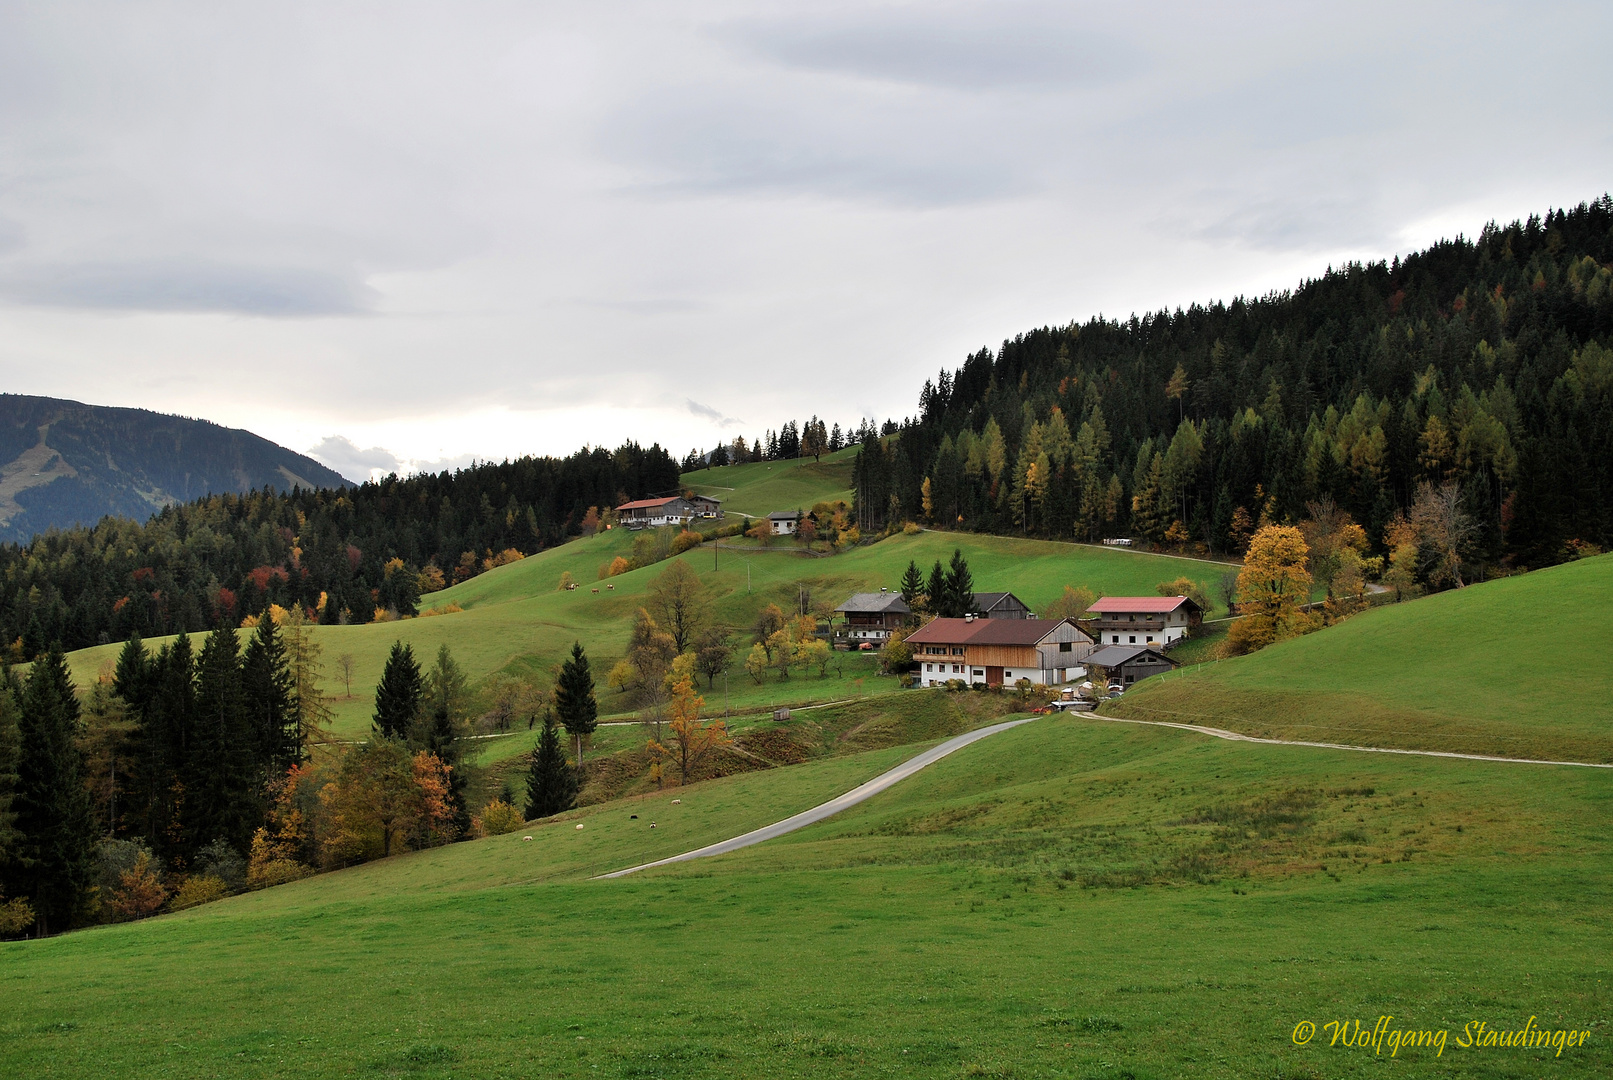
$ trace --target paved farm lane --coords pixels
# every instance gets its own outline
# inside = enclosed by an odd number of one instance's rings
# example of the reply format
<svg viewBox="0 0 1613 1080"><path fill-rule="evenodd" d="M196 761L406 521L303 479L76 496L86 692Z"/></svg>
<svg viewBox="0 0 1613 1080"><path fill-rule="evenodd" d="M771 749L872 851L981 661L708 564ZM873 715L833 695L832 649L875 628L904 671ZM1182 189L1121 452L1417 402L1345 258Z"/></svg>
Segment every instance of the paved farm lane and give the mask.
<svg viewBox="0 0 1613 1080"><path fill-rule="evenodd" d="M898 783L953 752L991 735L1031 722L1035 717L1004 722L972 731L946 741L910 759L852 790L818 806L773 824L736 837L671 857L601 875L600 878L617 878L655 867L700 858L724 854L772 839L825 819L862 802Z"/></svg>

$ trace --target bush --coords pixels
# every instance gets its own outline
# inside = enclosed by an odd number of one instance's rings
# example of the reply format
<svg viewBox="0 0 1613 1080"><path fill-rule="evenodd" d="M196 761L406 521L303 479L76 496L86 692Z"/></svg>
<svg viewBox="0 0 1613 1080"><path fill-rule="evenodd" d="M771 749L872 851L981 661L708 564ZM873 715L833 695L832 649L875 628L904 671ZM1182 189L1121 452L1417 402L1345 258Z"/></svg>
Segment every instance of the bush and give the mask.
<svg viewBox="0 0 1613 1080"><path fill-rule="evenodd" d="M921 527L915 522L909 521L904 524L902 531L904 535L915 535L922 531Z"/></svg>
<svg viewBox="0 0 1613 1080"><path fill-rule="evenodd" d="M170 903L170 909L177 912L192 907L222 899L230 895L229 886L221 878L208 874L201 874L188 877L175 893Z"/></svg>
<svg viewBox="0 0 1613 1080"><path fill-rule="evenodd" d="M682 553L705 542L705 538L700 533L687 530L683 530L673 539L670 549L670 554L674 556Z"/></svg>
<svg viewBox="0 0 1613 1080"><path fill-rule="evenodd" d="M231 892L240 890L245 884L247 867L246 860L222 838L199 849L194 869L197 876L209 876L221 880Z"/></svg>
<svg viewBox="0 0 1613 1080"><path fill-rule="evenodd" d="M479 819L479 834L485 837L506 834L519 830L526 824L522 814L509 803L501 799L496 799L487 805Z"/></svg>

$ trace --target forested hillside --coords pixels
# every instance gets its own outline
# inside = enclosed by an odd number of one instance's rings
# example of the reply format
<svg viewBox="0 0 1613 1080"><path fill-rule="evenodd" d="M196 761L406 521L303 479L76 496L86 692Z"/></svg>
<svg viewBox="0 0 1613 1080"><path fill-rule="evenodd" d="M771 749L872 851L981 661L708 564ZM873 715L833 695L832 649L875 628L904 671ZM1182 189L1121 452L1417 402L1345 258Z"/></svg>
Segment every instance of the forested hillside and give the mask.
<svg viewBox="0 0 1613 1080"><path fill-rule="evenodd" d="M345 478L316 461L244 430L230 429L205 421L135 409L96 406L60 399L4 394L0 396L0 539L24 542L46 529L90 525L109 515L143 520L163 506L221 492L245 493L267 487L276 490L344 486Z"/></svg>
<svg viewBox="0 0 1613 1080"><path fill-rule="evenodd" d="M448 473L396 477L346 488L217 495L166 508L144 523L111 517L95 526L39 535L25 545L0 544L0 634L13 659L31 659L57 641L67 650L127 638L232 626L271 603L303 605L324 622L369 622L380 612L411 614L423 586L434 588L479 573L510 549L527 555L578 533L589 508L678 488L679 464L657 445L644 449L630 442L613 452L586 448L565 458L527 458Z"/></svg>
<svg viewBox="0 0 1613 1080"><path fill-rule="evenodd" d="M974 530L1084 539L1118 535L1237 551L1260 520L1303 519L1309 505L1330 499L1362 525L1380 552L1387 526L1414 502L1423 483L1453 492L1465 513L1461 557L1472 573L1499 565L1537 567L1610 545L1613 529L1613 199L1596 202L1440 243L1400 261L1345 265L1288 293L1032 331L978 353L923 387L918 412L892 437L864 438L854 480L863 530L910 518Z"/></svg>

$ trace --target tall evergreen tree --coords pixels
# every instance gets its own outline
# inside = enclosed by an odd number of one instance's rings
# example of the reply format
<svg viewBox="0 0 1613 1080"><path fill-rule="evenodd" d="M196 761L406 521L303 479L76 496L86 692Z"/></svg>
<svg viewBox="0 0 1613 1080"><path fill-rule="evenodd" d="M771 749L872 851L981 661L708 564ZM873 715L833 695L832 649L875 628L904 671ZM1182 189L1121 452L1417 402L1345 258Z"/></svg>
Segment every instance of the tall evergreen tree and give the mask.
<svg viewBox="0 0 1613 1080"><path fill-rule="evenodd" d="M467 780L462 764L465 727L468 720L469 691L467 679L445 643L440 647L437 659L425 681L425 696L423 712L411 729L410 742L411 749L427 751L434 754L448 769L449 796L454 806L456 823L459 827L459 835L468 835L471 822L466 794Z"/></svg>
<svg viewBox="0 0 1613 1080"><path fill-rule="evenodd" d="M905 602L911 606L919 594L923 591L924 583L922 574L917 567L915 561L911 560L904 574L901 583L901 594Z"/></svg>
<svg viewBox="0 0 1613 1080"><path fill-rule="evenodd" d="M552 709L546 712L538 746L532 754L527 783L527 798L525 815L528 820L544 818L571 808L575 803L577 788L577 775L566 760L558 738L558 729Z"/></svg>
<svg viewBox="0 0 1613 1080"><path fill-rule="evenodd" d="M36 916L35 930L41 937L67 929L84 904L92 882L95 845L95 826L89 796L84 784L81 754L76 743L80 707L60 647L52 647L36 662L23 690L20 703L18 780L15 805L21 841L18 847L19 880Z"/></svg>
<svg viewBox="0 0 1613 1080"><path fill-rule="evenodd" d="M578 768L582 762L582 738L594 731L597 726L597 703L594 692L595 686L584 650L579 641L575 642L570 657L563 665L554 690L554 707L561 722L576 741Z"/></svg>
<svg viewBox="0 0 1613 1080"><path fill-rule="evenodd" d="M196 727L195 662L188 635L181 634L172 644L161 648L152 662L145 701L139 716L135 736L140 773L136 786L143 813L144 832L153 851L164 863L183 867L199 843L188 827L193 823L188 807L195 782Z"/></svg>
<svg viewBox="0 0 1613 1080"><path fill-rule="evenodd" d="M245 721L239 641L234 629L226 626L207 635L197 664L195 745L189 768L188 832L203 844L222 838L238 852L245 852L265 808L254 772L248 728Z"/></svg>
<svg viewBox="0 0 1613 1080"><path fill-rule="evenodd" d="M931 614L940 616L947 613L946 573L940 560L936 560L930 573L924 590L927 598L928 609Z"/></svg>
<svg viewBox="0 0 1613 1080"><path fill-rule="evenodd" d="M973 610L973 582L971 573L960 549L955 548L946 577L946 590L951 617L961 617Z"/></svg>
<svg viewBox="0 0 1613 1080"><path fill-rule="evenodd" d="M10 868L22 837L16 826L17 813L15 803L20 755L19 707L16 694L17 686L12 673L8 667L0 676L0 895L8 892Z"/></svg>
<svg viewBox="0 0 1613 1080"><path fill-rule="evenodd" d="M297 716L294 698L294 684L282 638L272 620L265 613L246 646L242 662L241 687L243 717L255 789L271 778L280 776L300 759L301 747L297 739Z"/></svg>
<svg viewBox="0 0 1613 1080"><path fill-rule="evenodd" d="M373 730L387 738L406 739L423 707L425 692L420 667L413 654L412 647L399 641L394 642L377 688L375 710L372 719Z"/></svg>

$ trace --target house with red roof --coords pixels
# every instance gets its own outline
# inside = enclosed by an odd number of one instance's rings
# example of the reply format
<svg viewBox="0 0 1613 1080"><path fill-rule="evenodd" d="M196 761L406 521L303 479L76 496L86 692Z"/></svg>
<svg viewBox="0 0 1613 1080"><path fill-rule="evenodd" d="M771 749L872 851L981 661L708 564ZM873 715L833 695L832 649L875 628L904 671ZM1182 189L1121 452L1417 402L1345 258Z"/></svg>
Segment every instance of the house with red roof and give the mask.
<svg viewBox="0 0 1613 1080"><path fill-rule="evenodd" d="M982 683L988 686L1013 685L1023 678L1040 685L1056 685L1085 676L1084 659L1095 647L1092 638L1070 619L998 619L970 616L963 618L936 618L905 638L913 653L919 686L936 686L955 679L971 684Z"/></svg>
<svg viewBox="0 0 1613 1080"><path fill-rule="evenodd" d="M1089 626L1102 645L1152 645L1163 647L1173 644L1201 625L1204 612L1197 603L1185 596L1161 597L1103 597L1088 607L1088 613L1097 617Z"/></svg>

